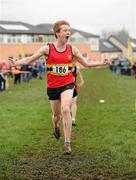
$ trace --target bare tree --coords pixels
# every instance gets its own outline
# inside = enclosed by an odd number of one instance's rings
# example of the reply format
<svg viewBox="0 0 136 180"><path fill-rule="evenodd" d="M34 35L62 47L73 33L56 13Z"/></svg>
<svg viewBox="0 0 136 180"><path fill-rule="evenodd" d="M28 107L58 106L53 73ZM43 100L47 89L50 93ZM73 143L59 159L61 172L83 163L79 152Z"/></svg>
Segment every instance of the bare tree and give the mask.
<svg viewBox="0 0 136 180"><path fill-rule="evenodd" d="M109 30L103 29L101 32L101 34L102 38L106 39L111 35L122 35L129 36L129 34L128 29L127 31L123 25L122 29L118 30Z"/></svg>

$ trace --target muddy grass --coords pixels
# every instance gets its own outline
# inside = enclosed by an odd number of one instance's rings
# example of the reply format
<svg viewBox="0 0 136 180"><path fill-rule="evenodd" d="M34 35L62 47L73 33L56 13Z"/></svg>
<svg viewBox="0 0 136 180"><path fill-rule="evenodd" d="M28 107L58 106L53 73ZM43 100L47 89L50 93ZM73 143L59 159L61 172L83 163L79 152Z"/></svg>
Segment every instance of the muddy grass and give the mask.
<svg viewBox="0 0 136 180"><path fill-rule="evenodd" d="M72 142L73 154L69 156L64 156L62 151L64 140L63 135L57 143L53 136L52 138L51 129L51 113L48 100L45 91L44 82L37 80L32 81L28 84L22 84L19 86L11 86L9 91L2 93L0 97L0 180L83 180L136 180L136 145L135 141L136 137L136 113L135 109L136 85L134 78L123 77L112 74L106 69L95 69L93 70L83 70L83 75L85 79L85 84L79 93L78 100L77 127L73 129ZM104 99L106 103L99 103L99 99Z"/></svg>
<svg viewBox="0 0 136 180"><path fill-rule="evenodd" d="M84 155L79 155L81 156L75 155L63 155L57 156L55 155L51 157L44 155L41 157L32 157L22 160L17 159L12 161L10 161L8 165L3 163L3 165L1 162L1 170L0 179L7 180L25 179L26 180L45 180L43 179L52 180L135 180L136 176L135 172L132 172L128 174L123 171L123 170L119 172L118 171L117 167L114 167L111 162L111 157L107 155L102 157L96 157Z"/></svg>

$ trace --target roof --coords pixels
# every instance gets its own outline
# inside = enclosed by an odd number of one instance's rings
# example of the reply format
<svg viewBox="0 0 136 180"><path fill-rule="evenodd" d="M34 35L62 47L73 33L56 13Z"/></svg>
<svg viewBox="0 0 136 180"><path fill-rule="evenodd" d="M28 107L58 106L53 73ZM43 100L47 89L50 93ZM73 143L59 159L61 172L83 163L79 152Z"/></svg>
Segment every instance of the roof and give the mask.
<svg viewBox="0 0 136 180"><path fill-rule="evenodd" d="M40 30L41 34L44 34L53 35L53 24L39 24L35 26L36 28Z"/></svg>
<svg viewBox="0 0 136 180"><path fill-rule="evenodd" d="M53 29L52 31L53 25L54 24L43 24L33 25L26 23L18 21L0 21L0 34L40 34L53 35ZM87 38L92 37L96 37L100 38L98 37L100 36L96 35L90 33L75 29L72 28L71 31L73 33L78 32L82 34L83 36Z"/></svg>
<svg viewBox="0 0 136 180"><path fill-rule="evenodd" d="M94 35L94 34L83 31L72 28L71 31L73 33L78 32L84 36L84 37L88 38L92 37L99 38L101 36L97 35Z"/></svg>
<svg viewBox="0 0 136 180"><path fill-rule="evenodd" d="M116 40L120 42L120 43L126 47L127 47L127 44L129 36L128 35L120 34L118 35L113 35L109 36L108 40L109 38L109 41L111 37L115 38Z"/></svg>
<svg viewBox="0 0 136 180"><path fill-rule="evenodd" d="M40 30L40 29L37 28L33 25L27 23L16 21L0 21L0 33L3 34L12 34L10 33L15 34L39 34Z"/></svg>
<svg viewBox="0 0 136 180"><path fill-rule="evenodd" d="M100 39L100 43L99 48L100 52L121 52L121 49L120 49L114 45L106 39Z"/></svg>
<svg viewBox="0 0 136 180"><path fill-rule="evenodd" d="M52 27L53 29L53 24L40 24L35 27L37 27L41 29L41 32L43 30L48 33L48 34L53 33ZM87 38L92 37L99 38L99 36L98 35L94 35L94 34L79 30L72 28L71 29L71 33L79 32L81 34L85 37Z"/></svg>
<svg viewBox="0 0 136 180"><path fill-rule="evenodd" d="M129 35L121 34L117 35L112 35L108 38L109 42L111 37L112 37L122 44L124 46L127 48L128 48L128 39L130 38L133 50L136 51L136 39L132 39Z"/></svg>

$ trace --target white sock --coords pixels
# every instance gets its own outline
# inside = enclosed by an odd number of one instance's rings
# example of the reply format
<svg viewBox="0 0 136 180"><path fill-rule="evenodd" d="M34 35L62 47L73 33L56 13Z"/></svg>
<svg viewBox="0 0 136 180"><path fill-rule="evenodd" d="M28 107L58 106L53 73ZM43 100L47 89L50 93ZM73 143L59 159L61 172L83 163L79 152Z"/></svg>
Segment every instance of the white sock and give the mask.
<svg viewBox="0 0 136 180"><path fill-rule="evenodd" d="M72 122L75 122L75 119L73 117Z"/></svg>

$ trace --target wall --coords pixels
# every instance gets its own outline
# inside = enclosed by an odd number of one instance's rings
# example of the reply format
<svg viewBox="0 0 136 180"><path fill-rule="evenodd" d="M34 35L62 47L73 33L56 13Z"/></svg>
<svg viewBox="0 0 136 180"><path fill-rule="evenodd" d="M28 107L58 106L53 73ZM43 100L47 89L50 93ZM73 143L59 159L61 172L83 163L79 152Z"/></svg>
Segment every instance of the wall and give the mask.
<svg viewBox="0 0 136 180"><path fill-rule="evenodd" d="M22 44L24 45L18 44L1 44L0 47L0 60L5 59L7 59L12 56L15 58L18 58L19 56L19 54L28 54L28 55L32 54L38 50L39 48L43 46L43 43L37 43L35 44ZM81 54L85 54L85 53L87 54L89 59L96 60L100 60L100 53L98 52L93 52L90 47L90 44L75 44L77 45L73 45L78 48L81 53Z"/></svg>

